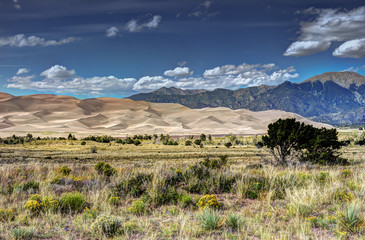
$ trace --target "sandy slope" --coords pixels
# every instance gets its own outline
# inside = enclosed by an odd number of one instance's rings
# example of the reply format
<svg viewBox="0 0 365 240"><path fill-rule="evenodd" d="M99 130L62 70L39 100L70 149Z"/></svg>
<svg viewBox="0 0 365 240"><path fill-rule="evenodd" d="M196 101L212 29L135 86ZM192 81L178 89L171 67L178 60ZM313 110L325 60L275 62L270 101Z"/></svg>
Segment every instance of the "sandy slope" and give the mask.
<svg viewBox="0 0 365 240"><path fill-rule="evenodd" d="M94 134L107 134L115 136L120 136L128 134L161 133L178 134L198 134L203 132L213 134L226 134L230 133L241 134L260 134L265 133L268 124L280 118L294 117L299 120L319 126L327 125L312 122L296 114L275 110L259 112L253 112L245 109L233 110L226 108L216 108L190 109L179 104L161 103L151 103L143 101L134 101L129 99L103 98L81 100L67 96L58 96L46 94L41 94L17 97L4 93L0 93L0 136L7 136L14 133L19 134L28 132L39 133L45 132L53 134L75 132L83 135Z"/></svg>

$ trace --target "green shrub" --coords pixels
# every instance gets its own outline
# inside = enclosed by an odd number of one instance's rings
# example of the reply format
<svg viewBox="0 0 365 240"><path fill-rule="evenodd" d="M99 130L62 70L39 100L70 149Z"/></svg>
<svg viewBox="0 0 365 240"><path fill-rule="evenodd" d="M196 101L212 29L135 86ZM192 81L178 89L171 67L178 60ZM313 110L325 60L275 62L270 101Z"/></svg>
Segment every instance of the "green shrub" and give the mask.
<svg viewBox="0 0 365 240"><path fill-rule="evenodd" d="M97 174L103 175L109 177L115 175L117 173L116 169L111 166L111 165L104 162L98 162L95 166L95 170L99 173Z"/></svg>
<svg viewBox="0 0 365 240"><path fill-rule="evenodd" d="M82 145L86 145L86 141L82 141L81 144Z"/></svg>
<svg viewBox="0 0 365 240"><path fill-rule="evenodd" d="M329 179L330 177L329 172L321 172L317 175L316 179L317 177L317 181L318 181L322 184L326 183Z"/></svg>
<svg viewBox="0 0 365 240"><path fill-rule="evenodd" d="M60 184L62 179L61 177L55 177L48 182L51 184Z"/></svg>
<svg viewBox="0 0 365 240"><path fill-rule="evenodd" d="M188 140L186 141L185 142L185 146L191 146L192 145L192 141Z"/></svg>
<svg viewBox="0 0 365 240"><path fill-rule="evenodd" d="M91 230L95 233L96 233L107 236L108 237L112 237L121 233L123 224L120 218L115 216L107 215L101 215L96 218L96 219L91 226Z"/></svg>
<svg viewBox="0 0 365 240"><path fill-rule="evenodd" d="M55 212L58 210L59 206L59 202L57 198L53 196L48 196L42 197L42 196L38 194L33 194L35 195L31 195L30 199L25 203L24 208L28 211L33 214L38 214L42 212L50 211Z"/></svg>
<svg viewBox="0 0 365 240"><path fill-rule="evenodd" d="M232 143L230 142L228 142L223 145L227 148L230 148L232 145Z"/></svg>
<svg viewBox="0 0 365 240"><path fill-rule="evenodd" d="M216 199L218 198L214 195L206 195L202 197L201 197L197 203L197 205L200 209L211 208L217 209L221 207L223 205Z"/></svg>
<svg viewBox="0 0 365 240"><path fill-rule="evenodd" d="M71 193L65 193L61 195L60 202L60 206L62 211L65 212L71 211L72 212L81 212L85 206L86 200L85 196L78 192L75 192Z"/></svg>
<svg viewBox="0 0 365 240"><path fill-rule="evenodd" d="M263 192L265 191L264 186L265 188L265 181L261 179L253 178L249 178L247 183L245 185L246 189L244 197L251 199L258 199Z"/></svg>
<svg viewBox="0 0 365 240"><path fill-rule="evenodd" d="M352 175L352 171L349 169L345 169L341 172L341 176L344 178L347 178L351 176Z"/></svg>
<svg viewBox="0 0 365 240"><path fill-rule="evenodd" d="M35 194L30 196L30 200L41 202L42 200L42 196L38 194Z"/></svg>
<svg viewBox="0 0 365 240"><path fill-rule="evenodd" d="M354 199L354 195L350 192L347 191L343 189L336 189L336 191L334 193L334 199L339 202L350 202Z"/></svg>
<svg viewBox="0 0 365 240"><path fill-rule="evenodd" d="M30 240L34 238L35 236L35 230L32 228L15 228L11 230L11 235L14 240Z"/></svg>
<svg viewBox="0 0 365 240"><path fill-rule="evenodd" d="M58 171L61 175L66 176L67 176L71 173L71 169L70 168L66 166L63 166L59 168Z"/></svg>
<svg viewBox="0 0 365 240"><path fill-rule="evenodd" d="M150 183L152 179L152 175L150 174L138 173L137 174L121 181L121 182L111 186L111 195L114 196L118 196L122 197L123 196L130 195L134 197L139 197L144 193L146 192L148 184Z"/></svg>
<svg viewBox="0 0 365 240"><path fill-rule="evenodd" d="M213 209L207 208L203 210L202 214L198 215L198 217L200 221L200 223L204 230L211 231L211 230L215 230L221 227L223 223L222 219L218 212L219 211L217 211Z"/></svg>
<svg viewBox="0 0 365 240"><path fill-rule="evenodd" d="M12 220L14 218L14 214L13 210L9 209L0 209L0 222L3 222Z"/></svg>
<svg viewBox="0 0 365 240"><path fill-rule="evenodd" d="M181 207L186 208L194 205L194 203L191 196L183 194L184 195L181 195L180 199L179 199Z"/></svg>
<svg viewBox="0 0 365 240"><path fill-rule="evenodd" d="M43 209L43 208L40 202L39 202L35 200L29 200L25 203L24 207L25 209L33 214L39 214Z"/></svg>
<svg viewBox="0 0 365 240"><path fill-rule="evenodd" d="M203 160L200 164L208 168L217 169L219 169L225 166L227 166L226 165L228 161L228 157L227 155L223 155L218 157L220 158L218 159L213 159L213 160L208 157Z"/></svg>
<svg viewBox="0 0 365 240"><path fill-rule="evenodd" d="M154 206L159 206L169 204L177 204L178 201L180 197L180 195L177 191L175 187L172 187L167 185L165 186L160 186L156 188L151 190L148 195L149 198L151 202Z"/></svg>
<svg viewBox="0 0 365 240"><path fill-rule="evenodd" d="M133 144L136 146L137 146L141 145L141 141L137 140L136 141L135 139Z"/></svg>
<svg viewBox="0 0 365 240"><path fill-rule="evenodd" d="M146 214L148 210L146 204L143 200L135 200L134 202L133 200L132 206L128 208L128 211L131 213L138 215L142 215Z"/></svg>
<svg viewBox="0 0 365 240"><path fill-rule="evenodd" d="M194 144L199 145L201 144L201 140L199 139L195 139Z"/></svg>

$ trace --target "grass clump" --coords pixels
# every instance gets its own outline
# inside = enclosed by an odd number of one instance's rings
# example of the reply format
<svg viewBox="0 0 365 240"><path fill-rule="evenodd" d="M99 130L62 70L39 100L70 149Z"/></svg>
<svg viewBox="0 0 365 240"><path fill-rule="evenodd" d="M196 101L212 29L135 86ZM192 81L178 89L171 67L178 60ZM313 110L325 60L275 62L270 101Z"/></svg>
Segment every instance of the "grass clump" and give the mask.
<svg viewBox="0 0 365 240"><path fill-rule="evenodd" d="M219 214L217 210L209 208L207 208L203 210L203 212L197 217L200 219L200 223L204 230L210 231L218 229L223 225L222 217Z"/></svg>
<svg viewBox="0 0 365 240"><path fill-rule="evenodd" d="M81 212L83 209L85 205L86 201L86 199L84 195L78 192L74 192L70 193L66 193L62 194L59 203L60 201L60 207L63 212Z"/></svg>
<svg viewBox="0 0 365 240"><path fill-rule="evenodd" d="M358 206L354 204L353 204L351 205L350 205L340 213L339 214L339 222L341 227L345 230L354 233L359 232L363 227L364 229L364 221L363 216L361 216L360 210Z"/></svg>
<svg viewBox="0 0 365 240"><path fill-rule="evenodd" d="M21 191L30 193L34 193L39 190L39 184L40 186L39 182L31 181L18 185L19 186L15 187L15 191L17 192Z"/></svg>
<svg viewBox="0 0 365 240"><path fill-rule="evenodd" d="M14 211L10 209L0 209L0 222L2 222L11 221L14 217Z"/></svg>
<svg viewBox="0 0 365 240"><path fill-rule="evenodd" d="M236 230L234 231L238 230L238 229L242 223L243 222L240 216L235 214L231 214L229 216L228 214L226 221L226 225L232 230Z"/></svg>
<svg viewBox="0 0 365 240"><path fill-rule="evenodd" d="M26 228L22 227L24 228L15 228L11 230L11 235L14 240L30 240L34 238L35 236L35 232L34 228Z"/></svg>
<svg viewBox="0 0 365 240"><path fill-rule="evenodd" d="M121 233L123 224L119 217L108 215L101 215L96 218L96 219L91 226L91 229L94 233L103 235L109 237L113 237Z"/></svg>

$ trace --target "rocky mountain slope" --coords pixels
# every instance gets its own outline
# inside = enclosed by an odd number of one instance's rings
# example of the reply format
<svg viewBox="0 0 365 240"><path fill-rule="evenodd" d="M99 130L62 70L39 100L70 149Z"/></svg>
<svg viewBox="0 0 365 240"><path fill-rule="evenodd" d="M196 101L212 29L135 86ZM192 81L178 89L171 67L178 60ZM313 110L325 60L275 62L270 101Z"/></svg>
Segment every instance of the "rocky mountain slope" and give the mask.
<svg viewBox="0 0 365 240"><path fill-rule="evenodd" d="M365 117L363 108L365 107L365 77L359 74L352 72L330 72L312 77L300 83L285 82L277 86L262 86L239 89L234 91L225 89L217 89L213 91L199 90L196 92L190 90L184 90L173 88L164 88L148 93L143 93L131 96L130 99L137 100L143 100L151 102L168 103L179 103L191 108L220 107L227 107L233 109L248 109L253 111L278 110L296 113L314 120L337 125L346 125L365 124ZM184 92L189 91L189 94Z"/></svg>

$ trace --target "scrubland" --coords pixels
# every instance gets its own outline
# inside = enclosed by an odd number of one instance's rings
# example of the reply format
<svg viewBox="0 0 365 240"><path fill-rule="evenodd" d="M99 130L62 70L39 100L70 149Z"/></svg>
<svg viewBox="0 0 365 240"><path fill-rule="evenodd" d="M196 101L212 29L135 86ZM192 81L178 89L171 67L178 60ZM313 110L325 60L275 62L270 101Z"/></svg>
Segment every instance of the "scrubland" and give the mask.
<svg viewBox="0 0 365 240"><path fill-rule="evenodd" d="M342 156L349 159L352 164L345 166L325 166L302 164L285 168L266 164L269 155L265 148L255 147L261 137L214 137L197 145L185 146L186 138L175 139L178 145L164 145L158 140L142 140L140 145L118 143L114 141L107 143L77 140L35 140L21 144L10 145L0 144L0 239L187 239L364 239L365 231L365 183L364 146L355 145L354 140L359 137L359 132L341 133L340 138L350 140L350 145L341 150ZM228 148L224 144L229 141L234 145Z"/></svg>

